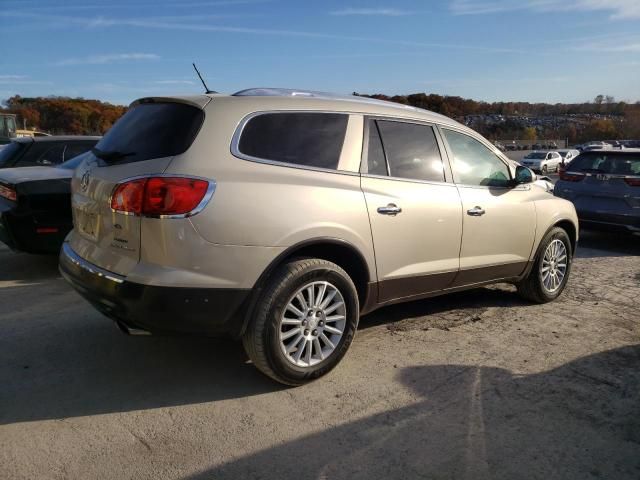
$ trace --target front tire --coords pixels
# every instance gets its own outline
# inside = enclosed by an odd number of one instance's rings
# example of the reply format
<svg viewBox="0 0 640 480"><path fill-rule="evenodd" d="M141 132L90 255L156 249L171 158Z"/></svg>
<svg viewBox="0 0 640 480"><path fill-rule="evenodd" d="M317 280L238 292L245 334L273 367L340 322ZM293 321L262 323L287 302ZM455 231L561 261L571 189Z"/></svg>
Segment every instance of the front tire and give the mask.
<svg viewBox="0 0 640 480"><path fill-rule="evenodd" d="M359 302L356 288L348 274L336 264L326 260L309 258L292 260L280 267L268 280L268 286L257 303L253 318L243 337L243 344L247 354L257 368L266 375L283 384L295 386L304 384L326 374L338 364L346 353L356 332L359 316Z"/></svg>
<svg viewBox="0 0 640 480"><path fill-rule="evenodd" d="M527 277L517 285L518 292L522 297L535 303L547 303L556 299L563 292L569 277L573 253L570 240L566 231L559 227L554 227L547 234L541 242L532 268Z"/></svg>

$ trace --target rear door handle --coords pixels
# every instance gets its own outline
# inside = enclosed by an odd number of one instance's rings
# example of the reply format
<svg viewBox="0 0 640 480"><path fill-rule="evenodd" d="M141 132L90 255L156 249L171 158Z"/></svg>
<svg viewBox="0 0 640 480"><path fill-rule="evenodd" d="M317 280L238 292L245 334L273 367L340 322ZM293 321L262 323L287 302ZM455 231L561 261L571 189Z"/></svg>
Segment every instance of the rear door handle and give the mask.
<svg viewBox="0 0 640 480"><path fill-rule="evenodd" d="M467 214L471 216L481 216L485 214L486 213L484 209L483 208L479 206L475 206L475 207L468 210L467 209Z"/></svg>
<svg viewBox="0 0 640 480"><path fill-rule="evenodd" d="M385 215L389 215L394 216L402 212L402 209L395 204L391 203L387 204L389 205L383 207L379 207L377 210L378 213Z"/></svg>

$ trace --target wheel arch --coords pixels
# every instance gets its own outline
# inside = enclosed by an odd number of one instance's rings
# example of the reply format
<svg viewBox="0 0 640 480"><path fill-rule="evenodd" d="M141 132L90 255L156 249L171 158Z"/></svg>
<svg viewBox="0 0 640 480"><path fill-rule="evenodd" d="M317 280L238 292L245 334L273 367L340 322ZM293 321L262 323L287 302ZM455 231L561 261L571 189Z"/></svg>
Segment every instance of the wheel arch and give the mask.
<svg viewBox="0 0 640 480"><path fill-rule="evenodd" d="M243 335L249 323L258 300L270 276L279 266L292 259L300 257L319 258L335 263L347 272L356 287L361 310L368 302L372 294L370 284L374 278L365 258L358 248L346 241L338 238L322 237L303 241L291 246L277 256L267 267L260 276L254 286L243 315L240 329L237 333L238 338Z"/></svg>

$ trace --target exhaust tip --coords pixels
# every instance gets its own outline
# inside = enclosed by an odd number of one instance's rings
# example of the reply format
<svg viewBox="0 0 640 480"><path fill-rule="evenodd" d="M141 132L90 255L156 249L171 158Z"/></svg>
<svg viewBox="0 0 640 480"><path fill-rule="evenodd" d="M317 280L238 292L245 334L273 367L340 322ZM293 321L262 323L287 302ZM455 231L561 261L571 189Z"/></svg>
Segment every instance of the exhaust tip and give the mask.
<svg viewBox="0 0 640 480"><path fill-rule="evenodd" d="M153 334L146 330L130 327L121 321L115 321L117 327L124 333L128 335L135 336L149 336Z"/></svg>

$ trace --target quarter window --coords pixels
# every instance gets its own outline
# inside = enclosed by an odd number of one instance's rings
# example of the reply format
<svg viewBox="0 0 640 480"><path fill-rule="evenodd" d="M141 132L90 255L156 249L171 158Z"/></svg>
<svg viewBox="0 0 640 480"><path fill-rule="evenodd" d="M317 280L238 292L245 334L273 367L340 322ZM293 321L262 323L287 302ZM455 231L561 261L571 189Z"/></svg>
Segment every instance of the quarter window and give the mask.
<svg viewBox="0 0 640 480"><path fill-rule="evenodd" d="M443 129L444 134L452 151L454 161L452 166L455 174L456 182L460 184L503 187L509 185L510 177L507 165L487 147L472 137L451 130Z"/></svg>
<svg viewBox="0 0 640 480"><path fill-rule="evenodd" d="M388 165L390 176L418 180L444 182L444 172L442 159L432 127L424 125L402 122L379 120L376 123L381 136ZM370 128L370 132L375 129Z"/></svg>
<svg viewBox="0 0 640 480"><path fill-rule="evenodd" d="M384 151L376 123L372 119L369 123L369 136L367 162L367 171L369 174L386 176L388 174L386 161Z"/></svg>
<svg viewBox="0 0 640 480"><path fill-rule="evenodd" d="M331 169L337 169L346 133L348 115L344 114L320 113L305 113L269 113L261 114L250 119L245 126L240 137L238 148L240 153L255 158L304 166Z"/></svg>

